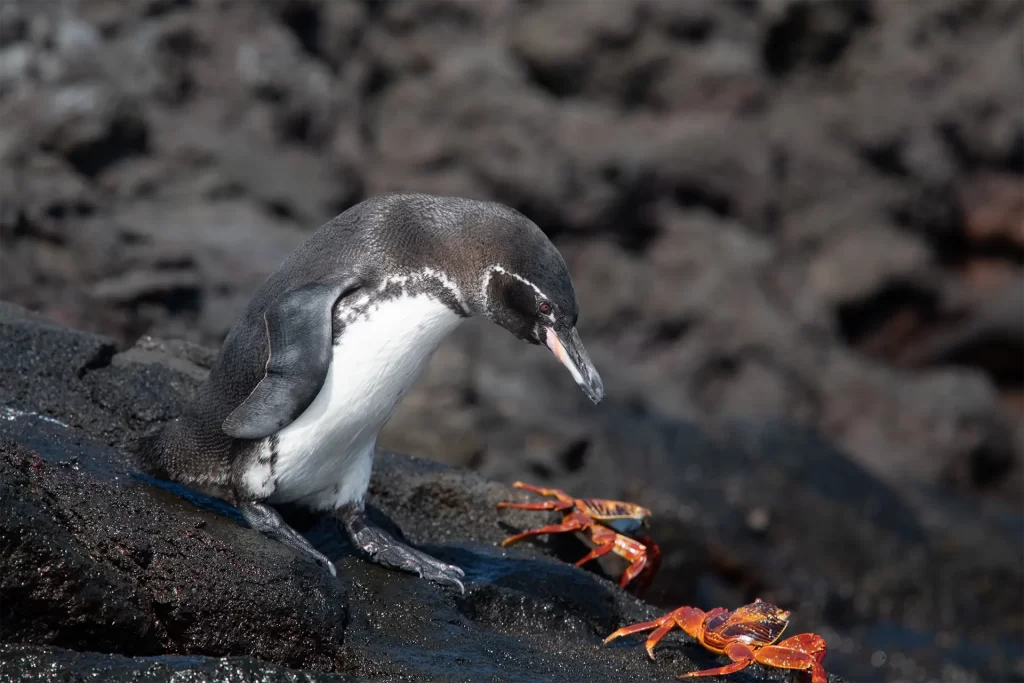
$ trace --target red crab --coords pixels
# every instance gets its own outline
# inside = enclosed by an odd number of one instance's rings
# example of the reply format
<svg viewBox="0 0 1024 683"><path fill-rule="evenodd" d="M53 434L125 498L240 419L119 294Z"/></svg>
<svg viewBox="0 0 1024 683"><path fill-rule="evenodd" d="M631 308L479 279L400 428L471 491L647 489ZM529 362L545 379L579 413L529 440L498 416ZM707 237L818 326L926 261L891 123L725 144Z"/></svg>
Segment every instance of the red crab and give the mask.
<svg viewBox="0 0 1024 683"><path fill-rule="evenodd" d="M641 595L647 590L660 564L660 548L648 537L631 538L625 535L649 524L651 511L633 503L600 499L576 499L557 489L538 488L521 482L514 482L513 487L527 490L557 499L534 503L500 502L497 507L530 510L554 510L566 512L561 523L523 532L505 539L501 545L505 547L530 536L569 532L589 533L590 540L595 547L575 564L579 566L612 552L630 563L620 580L620 586L624 588L643 573L636 586L636 592Z"/></svg>
<svg viewBox="0 0 1024 683"><path fill-rule="evenodd" d="M649 657L654 658L654 647L674 626L678 626L712 652L728 656L733 662L721 667L683 674L680 678L730 674L743 669L754 662L767 666L810 672L812 683L827 683L827 675L821 664L826 652L826 643L821 636L810 633L799 634L775 644L788 625L790 612L758 599L733 611L718 607L706 612L694 607L681 607L658 619L621 628L605 639L605 643L626 635L656 629L645 642Z"/></svg>

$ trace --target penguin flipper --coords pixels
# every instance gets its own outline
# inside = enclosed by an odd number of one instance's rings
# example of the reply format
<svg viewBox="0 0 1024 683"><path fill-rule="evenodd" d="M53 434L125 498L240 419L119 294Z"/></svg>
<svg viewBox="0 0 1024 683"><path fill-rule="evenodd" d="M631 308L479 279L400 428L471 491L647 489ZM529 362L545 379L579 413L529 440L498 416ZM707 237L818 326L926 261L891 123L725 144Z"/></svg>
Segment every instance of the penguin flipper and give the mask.
<svg viewBox="0 0 1024 683"><path fill-rule="evenodd" d="M232 438L261 439L276 433L296 419L313 401L324 383L332 357L333 309L338 300L358 290L362 284L358 278L351 277L327 282L315 282L287 291L276 299L264 313L269 350L265 376L242 403L229 414L222 424L223 431Z"/></svg>

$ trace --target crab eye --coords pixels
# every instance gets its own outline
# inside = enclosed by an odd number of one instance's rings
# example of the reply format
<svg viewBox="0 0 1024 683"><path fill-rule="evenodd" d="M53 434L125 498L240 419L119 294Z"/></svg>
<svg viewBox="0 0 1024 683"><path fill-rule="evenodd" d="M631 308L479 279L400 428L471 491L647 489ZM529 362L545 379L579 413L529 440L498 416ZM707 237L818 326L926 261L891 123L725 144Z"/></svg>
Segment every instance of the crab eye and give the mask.
<svg viewBox="0 0 1024 683"><path fill-rule="evenodd" d="M551 313L552 307L550 303L546 302L541 302L538 307L538 309L541 314L548 315Z"/></svg>

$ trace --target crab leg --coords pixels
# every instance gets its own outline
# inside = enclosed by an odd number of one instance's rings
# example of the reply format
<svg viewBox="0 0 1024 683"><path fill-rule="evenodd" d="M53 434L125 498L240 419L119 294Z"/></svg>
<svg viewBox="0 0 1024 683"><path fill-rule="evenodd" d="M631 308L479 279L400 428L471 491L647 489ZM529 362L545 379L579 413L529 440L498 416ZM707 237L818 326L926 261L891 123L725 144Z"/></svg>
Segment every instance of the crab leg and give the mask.
<svg viewBox="0 0 1024 683"><path fill-rule="evenodd" d="M544 502L530 503L499 502L497 505L498 508L511 508L527 510L565 510L573 507L573 503L562 501L542 501Z"/></svg>
<svg viewBox="0 0 1024 683"><path fill-rule="evenodd" d="M651 586L655 576L660 568L661 560L661 554L659 546L649 537L644 536L635 539L646 548L646 562L637 582L634 587L635 594L639 597L643 597Z"/></svg>
<svg viewBox="0 0 1024 683"><path fill-rule="evenodd" d="M673 620L662 625L652 632L645 643L645 647L650 659L654 660L654 649L660 640L664 638L672 629L675 625Z"/></svg>
<svg viewBox="0 0 1024 683"><path fill-rule="evenodd" d="M620 580L620 587L624 588L640 574L646 566L647 562L646 556L642 555L634 561L623 574Z"/></svg>
<svg viewBox="0 0 1024 683"><path fill-rule="evenodd" d="M578 567L590 561L598 558L614 550L615 546L613 542L611 543L606 543L598 546L574 564Z"/></svg>
<svg viewBox="0 0 1024 683"><path fill-rule="evenodd" d="M643 622L620 628L611 634L604 640L605 644L624 636L655 629L646 642L645 646L650 658L654 659L654 648L657 644L676 624L673 612L652 621Z"/></svg>
<svg viewBox="0 0 1024 683"><path fill-rule="evenodd" d="M562 501L573 503L574 501L571 497L567 496L564 492L558 489L539 488L520 481L517 481L512 484L513 488L521 489L533 492L544 496L555 497Z"/></svg>
<svg viewBox="0 0 1024 683"><path fill-rule="evenodd" d="M788 638L775 644L771 647L780 647L797 650L810 655L819 663L823 660L827 651L827 647L823 638L817 634L809 633L802 633Z"/></svg>
<svg viewBox="0 0 1024 683"><path fill-rule="evenodd" d="M734 642L727 645L723 653L728 656L733 660L730 664L720 667L692 672L680 675L680 678L687 678L717 675L722 676L737 672L745 668L755 661L755 656L754 651L744 644Z"/></svg>
<svg viewBox="0 0 1024 683"><path fill-rule="evenodd" d="M642 571L646 564L646 556L647 548L639 542L612 531L599 526L593 526L591 533L592 540L598 544L592 551L577 562L576 567L613 551L618 555L628 561L630 565L620 578L620 587L624 588Z"/></svg>
<svg viewBox="0 0 1024 683"><path fill-rule="evenodd" d="M778 668L802 670L811 672L811 683L827 683L827 676L820 663L825 656L826 648L824 640L815 634L806 633L794 636L774 645L765 646L757 652L755 658L760 663Z"/></svg>
<svg viewBox="0 0 1024 683"><path fill-rule="evenodd" d="M621 535L615 535L615 552L631 563L620 579L620 585L623 589L642 572L648 563L648 549L640 542Z"/></svg>
<svg viewBox="0 0 1024 683"><path fill-rule="evenodd" d="M620 637L652 629L656 629L650 636L645 645L650 658L654 659L653 649L657 644L673 627L677 626L693 638L700 640L699 633L706 621L725 612L724 608L719 607L711 610L706 613L698 608L683 606L653 621L644 622L621 628L613 633L605 639L605 643Z"/></svg>
<svg viewBox="0 0 1024 683"><path fill-rule="evenodd" d="M570 520L561 524L551 525L520 533L505 539L501 544L502 548L514 543L524 538L537 535L577 531L583 528L577 520Z"/></svg>

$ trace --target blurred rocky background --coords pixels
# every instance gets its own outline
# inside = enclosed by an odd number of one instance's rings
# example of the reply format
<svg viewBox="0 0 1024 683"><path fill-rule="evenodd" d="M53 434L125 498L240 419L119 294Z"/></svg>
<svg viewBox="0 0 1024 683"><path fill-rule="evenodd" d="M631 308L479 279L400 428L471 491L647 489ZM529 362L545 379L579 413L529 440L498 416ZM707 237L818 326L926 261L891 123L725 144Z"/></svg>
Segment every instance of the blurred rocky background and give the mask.
<svg viewBox="0 0 1024 683"><path fill-rule="evenodd" d="M580 333L604 378L609 398L595 410L553 358L492 326L470 322L447 342L387 428L384 446L475 469L485 476L639 501L653 509L666 561L648 599L660 606L738 604L759 595L793 607L803 629L817 629L830 641L829 669L855 680L1024 680L1024 4L1018 0L751 1L747 0L422 0L407 2L324 0L2 0L0 21L0 295L71 326L108 335L127 348L145 334L217 346L254 290L282 259L324 221L365 197L397 189L488 198L519 208L549 233L569 262L581 302Z"/></svg>

